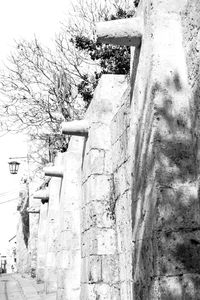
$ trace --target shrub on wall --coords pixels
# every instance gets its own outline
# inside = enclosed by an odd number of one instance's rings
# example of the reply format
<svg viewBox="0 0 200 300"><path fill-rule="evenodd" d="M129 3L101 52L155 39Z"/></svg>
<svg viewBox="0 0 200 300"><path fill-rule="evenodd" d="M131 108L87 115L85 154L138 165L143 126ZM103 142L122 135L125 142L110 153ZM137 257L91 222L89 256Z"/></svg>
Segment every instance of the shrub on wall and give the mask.
<svg viewBox="0 0 200 300"><path fill-rule="evenodd" d="M78 91L81 96L85 102L89 104L93 96L94 90L98 83L101 74L128 74L130 70L130 47L126 46L111 45L107 45L99 43L83 35L78 35L74 38L70 40L74 43L75 47L81 51L85 51L89 55L90 59L94 61L98 61L101 68L101 72L95 72L95 74L89 77L86 73L84 77L78 86ZM130 18L134 16L135 11L126 11L119 7L115 15L113 13L110 17L105 19L105 21L120 19L125 18ZM137 7L137 4L134 5Z"/></svg>
<svg viewBox="0 0 200 300"><path fill-rule="evenodd" d="M21 191L19 195L20 199L20 203L18 204L17 209L20 213L22 225L22 231L25 245L28 247L29 233L29 214L27 210L27 209L29 205L29 195L28 190L24 190L22 191ZM27 189L27 185L26 188Z"/></svg>

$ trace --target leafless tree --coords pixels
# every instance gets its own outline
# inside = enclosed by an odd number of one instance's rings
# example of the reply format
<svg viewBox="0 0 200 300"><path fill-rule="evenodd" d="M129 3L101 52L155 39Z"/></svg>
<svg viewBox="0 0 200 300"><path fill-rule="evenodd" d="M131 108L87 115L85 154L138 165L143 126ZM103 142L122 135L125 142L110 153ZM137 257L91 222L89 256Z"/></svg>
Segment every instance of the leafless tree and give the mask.
<svg viewBox="0 0 200 300"><path fill-rule="evenodd" d="M77 34L85 34L95 39L95 23L101 20L104 20L119 7L126 9L130 9L134 8L133 1L129 0L76 0L72 5L71 14L55 38L55 50L43 47L36 37L31 41L24 40L15 42L15 49L11 55L6 67L0 73L0 91L1 95L0 114L0 125L3 131L23 131L29 134L33 141L40 140L40 148L44 147L47 152L54 148L50 156L51 156L55 149L65 149L64 137L58 137L61 122L65 120L79 119L83 117L85 110L84 104L78 92L77 87L81 80L93 80L94 71L99 68L98 63L93 61L84 53L78 50L71 41ZM90 77L85 78L85 73L90 74ZM47 159L43 159L45 163Z"/></svg>
<svg viewBox="0 0 200 300"><path fill-rule="evenodd" d="M33 42L23 41L16 43L16 52L10 56L9 66L0 74L0 80L2 97L1 118L5 116L9 116L8 123L4 122L8 128L22 131L27 130L32 133L39 134L41 130L48 132L57 132L60 122L78 117L80 113L79 108L75 103L77 104L76 81L68 66L68 62L61 58L52 54L49 49L44 49L35 37ZM75 66L79 67L79 62L77 61Z"/></svg>
<svg viewBox="0 0 200 300"><path fill-rule="evenodd" d="M77 89L78 77L74 76L73 64L79 70L80 63L79 58L74 56L70 66L69 61L69 56L66 60L66 54L58 53L53 54L51 50L43 47L36 38L31 42L24 40L16 43L15 51L10 57L7 67L1 72L0 77L1 104L0 113L1 127L3 131L8 131L25 132L30 135L32 140L39 139L44 146L49 143L63 143L63 138L59 138L58 134L60 130L60 123L65 120L78 119L82 117L84 112L84 106L80 98L77 93ZM51 142L49 142L49 136L51 136Z"/></svg>

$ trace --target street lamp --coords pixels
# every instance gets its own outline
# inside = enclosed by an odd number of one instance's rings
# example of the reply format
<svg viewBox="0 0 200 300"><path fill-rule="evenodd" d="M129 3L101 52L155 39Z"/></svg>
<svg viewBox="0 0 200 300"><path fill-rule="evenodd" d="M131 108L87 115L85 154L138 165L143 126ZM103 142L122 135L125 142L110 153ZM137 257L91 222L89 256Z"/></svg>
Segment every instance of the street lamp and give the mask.
<svg viewBox="0 0 200 300"><path fill-rule="evenodd" d="M13 174L17 174L18 172L19 167L20 163L16 161L10 161L9 163L8 161L10 173Z"/></svg>
<svg viewBox="0 0 200 300"><path fill-rule="evenodd" d="M12 160L8 162L9 166L9 169L11 174L17 174L18 172L20 163L14 159L27 159L27 163L28 161L28 157L24 156L26 157L11 157L8 159Z"/></svg>
<svg viewBox="0 0 200 300"><path fill-rule="evenodd" d="M20 162L19 164L18 160L24 161L22 160L26 160L28 169L27 172L28 170L27 175L28 175L26 180L24 180L24 183L26 183L27 191L27 192L29 196L29 191L30 177L29 162L30 158L28 154L27 156L19 157L10 157L9 159L10 161L8 162L9 166L10 173L12 174L16 174L18 173Z"/></svg>

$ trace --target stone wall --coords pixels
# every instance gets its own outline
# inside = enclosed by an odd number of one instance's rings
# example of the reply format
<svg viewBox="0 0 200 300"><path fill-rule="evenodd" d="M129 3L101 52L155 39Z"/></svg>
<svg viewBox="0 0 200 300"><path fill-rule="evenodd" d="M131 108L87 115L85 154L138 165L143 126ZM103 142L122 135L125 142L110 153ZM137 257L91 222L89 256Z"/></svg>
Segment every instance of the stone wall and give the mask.
<svg viewBox="0 0 200 300"><path fill-rule="evenodd" d="M29 213L29 226L30 228L28 245L28 249L30 257L30 261L31 275L32 277L36 277L37 262L38 242L38 234L39 218L39 214L38 212L36 213ZM40 202L39 200L35 201L31 195L29 201L29 206L32 211L39 210L40 206Z"/></svg>
<svg viewBox="0 0 200 300"><path fill-rule="evenodd" d="M83 160L83 192L82 215L82 272L81 299L94 299L99 297L99 299L119 299L120 290L119 281L119 257L117 249L117 237L115 211L114 180L113 173L113 159L117 153L113 154L111 150L112 141L111 136L111 125L112 119L121 106L124 100L123 96L127 88L127 79L123 76L103 75L95 92L94 98L87 112L86 117L90 126L86 142Z"/></svg>
<svg viewBox="0 0 200 300"><path fill-rule="evenodd" d="M119 258L118 264L119 272L119 279L120 295L119 299L132 299L132 252L133 252L132 235L131 200L131 188L130 184L131 178L131 173L130 164L131 160L129 148L130 120L130 90L128 87L121 100L121 104L111 122L111 149L113 181L113 203L112 212L116 222L117 244L117 250Z"/></svg>
<svg viewBox="0 0 200 300"><path fill-rule="evenodd" d="M84 139L81 137L72 137L67 152L64 156L63 165L64 163L64 174L62 182L62 186L59 205L59 225L58 232L57 255L56 259L57 269L57 281L58 285L57 292L57 299L62 299L75 300L80 298L81 258L81 226L80 222L81 200L81 174L82 156Z"/></svg>
<svg viewBox="0 0 200 300"><path fill-rule="evenodd" d="M62 185L62 178L51 178L49 185L49 195L48 212L47 216L46 249L45 273L45 290L46 294L55 292L57 289L57 267L56 256L58 241L58 237L59 215L59 208L60 196ZM60 153L55 162L56 166L61 166L63 163L63 155Z"/></svg>
<svg viewBox="0 0 200 300"><path fill-rule="evenodd" d="M38 228L38 234L37 253L37 261L36 274L37 282L45 282L45 276L46 256L46 246L47 226L47 222L48 204L46 203L40 205L40 212Z"/></svg>
<svg viewBox="0 0 200 300"><path fill-rule="evenodd" d="M197 15L190 16L193 1L143 1L141 5L144 21L144 31L132 101L131 110L130 139L132 145L131 162L132 181L131 185L132 191L132 213L134 249L133 254L133 299L199 299L199 270L197 266L199 247L199 207L198 183L197 142L194 126L197 116L192 97L188 79L188 59L186 50L183 46L185 42L181 16L186 24L196 28L195 22L199 23Z"/></svg>
<svg viewBox="0 0 200 300"><path fill-rule="evenodd" d="M121 75L103 75L85 117L89 125L88 134L84 137L72 137L67 152L61 155L61 160L55 164L63 168L63 178L51 178L49 190L49 204L45 204L40 213L38 237L38 247L37 274L45 281L47 293L57 290L57 299L106 300L141 300L188 299L195 300L200 298L200 270L198 262L200 253L199 168L199 52L200 5L197 0L192 1L141 0L137 13L143 28L142 44L133 50L131 79Z"/></svg>
<svg viewBox="0 0 200 300"><path fill-rule="evenodd" d="M129 178L127 174L128 156L128 148L124 149L124 142L127 138L129 123L129 106L130 102L128 77L120 75L106 75L101 78L100 83L95 93L94 99L87 112L86 118L89 124L88 137L71 137L67 152L61 155L55 162L55 167L62 167L63 173L63 178L51 178L49 185L49 204L41 204L38 234L37 261L37 279L45 282L46 293L57 291L57 299L92 299L97 296L101 299L119 299L121 293L121 285L124 290L132 288L130 274L132 269L127 266L127 260L130 254L131 243L126 232L130 226L130 196L126 185ZM122 127L118 125L122 119L127 123ZM129 219L123 227L122 222L125 217ZM121 181L123 179L123 185L120 189ZM116 130L114 136L112 130ZM117 250L120 244L120 251Z"/></svg>

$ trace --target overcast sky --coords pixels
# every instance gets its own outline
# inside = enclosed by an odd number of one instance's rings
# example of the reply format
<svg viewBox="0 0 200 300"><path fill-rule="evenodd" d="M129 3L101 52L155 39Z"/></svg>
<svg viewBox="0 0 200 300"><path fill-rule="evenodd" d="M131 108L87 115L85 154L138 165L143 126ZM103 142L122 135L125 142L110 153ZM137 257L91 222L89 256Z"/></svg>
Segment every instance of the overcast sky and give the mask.
<svg viewBox="0 0 200 300"><path fill-rule="evenodd" d="M0 7L0 68L6 61L6 59L11 51L15 40L22 38L30 39L36 35L43 44L50 45L54 39L55 33L60 29L60 23L65 20L67 16L67 12L70 0L2 0ZM0 253L5 253L8 241L16 232L17 215L16 208L17 201L12 201L1 205L2 202L13 199L18 195L20 175L10 175L8 169L8 158L15 156L25 156L27 153L27 147L25 139L22 135L7 135L0 138Z"/></svg>

